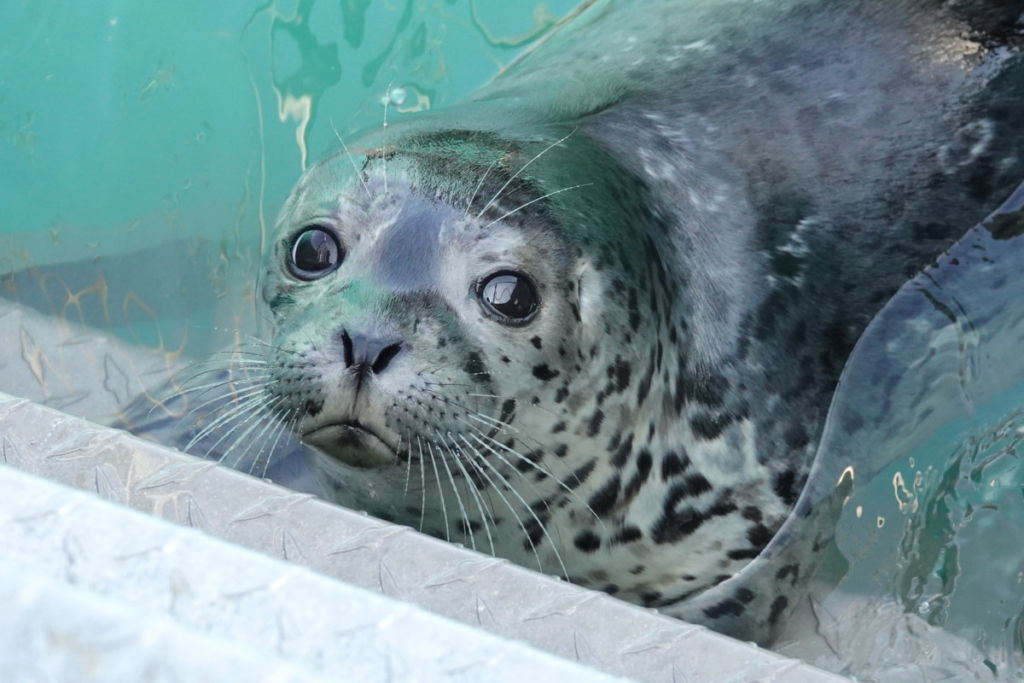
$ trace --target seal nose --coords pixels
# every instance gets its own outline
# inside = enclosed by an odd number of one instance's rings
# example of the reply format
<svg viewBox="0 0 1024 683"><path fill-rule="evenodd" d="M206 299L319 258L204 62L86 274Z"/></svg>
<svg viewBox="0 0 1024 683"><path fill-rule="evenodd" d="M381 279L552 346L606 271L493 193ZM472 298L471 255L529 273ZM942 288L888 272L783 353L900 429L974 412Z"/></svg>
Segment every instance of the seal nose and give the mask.
<svg viewBox="0 0 1024 683"><path fill-rule="evenodd" d="M398 354L402 347L401 341L390 341L359 334L349 334L346 330L342 330L341 335L345 364L347 368L357 368L361 370L368 370L374 374L381 374Z"/></svg>

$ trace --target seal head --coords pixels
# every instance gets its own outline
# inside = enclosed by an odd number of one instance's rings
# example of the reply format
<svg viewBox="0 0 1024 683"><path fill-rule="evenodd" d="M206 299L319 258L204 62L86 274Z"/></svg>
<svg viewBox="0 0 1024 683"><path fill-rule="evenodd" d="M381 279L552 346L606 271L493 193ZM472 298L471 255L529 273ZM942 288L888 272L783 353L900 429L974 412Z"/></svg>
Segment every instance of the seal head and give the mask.
<svg viewBox="0 0 1024 683"><path fill-rule="evenodd" d="M348 154L333 156L307 173L283 211L262 294L276 321L271 392L276 409L319 452L320 466L336 496L371 512L649 604L669 604L744 565L786 515L787 506L777 493L779 477L796 480L792 462L755 457L755 428L732 361L742 352L741 323L762 263L742 234L719 229L723 224L751 223L746 205L709 150L695 146L662 173L688 173L697 191L666 205L647 180L631 173L585 128L553 127L512 138L481 131L414 131L393 141L385 154L368 156L356 174ZM669 225L683 216L695 230L680 236Z"/></svg>

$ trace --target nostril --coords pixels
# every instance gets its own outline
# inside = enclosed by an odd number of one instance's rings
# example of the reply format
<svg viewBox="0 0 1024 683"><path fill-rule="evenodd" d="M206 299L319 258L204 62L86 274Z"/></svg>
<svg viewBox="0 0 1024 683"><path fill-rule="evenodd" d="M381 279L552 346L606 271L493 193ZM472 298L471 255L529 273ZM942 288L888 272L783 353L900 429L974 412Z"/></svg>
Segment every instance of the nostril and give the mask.
<svg viewBox="0 0 1024 683"><path fill-rule="evenodd" d="M351 338L345 330L342 330L341 335L341 339L343 347L343 354L344 362L346 367L352 367L354 363L354 359L353 344Z"/></svg>
<svg viewBox="0 0 1024 683"><path fill-rule="evenodd" d="M371 368L374 374L379 374L384 371L401 349L401 343L397 342L386 346L379 351L373 363Z"/></svg>

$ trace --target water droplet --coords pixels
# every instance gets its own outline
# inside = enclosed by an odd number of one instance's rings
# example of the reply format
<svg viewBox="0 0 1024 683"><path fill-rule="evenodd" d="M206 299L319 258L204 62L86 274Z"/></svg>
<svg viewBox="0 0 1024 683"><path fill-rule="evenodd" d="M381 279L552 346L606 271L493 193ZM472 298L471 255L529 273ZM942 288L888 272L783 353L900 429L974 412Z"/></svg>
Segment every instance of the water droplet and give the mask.
<svg viewBox="0 0 1024 683"><path fill-rule="evenodd" d="M380 100L380 104L383 106L401 106L406 102L408 95L408 91L403 87L397 86L392 88L383 95Z"/></svg>

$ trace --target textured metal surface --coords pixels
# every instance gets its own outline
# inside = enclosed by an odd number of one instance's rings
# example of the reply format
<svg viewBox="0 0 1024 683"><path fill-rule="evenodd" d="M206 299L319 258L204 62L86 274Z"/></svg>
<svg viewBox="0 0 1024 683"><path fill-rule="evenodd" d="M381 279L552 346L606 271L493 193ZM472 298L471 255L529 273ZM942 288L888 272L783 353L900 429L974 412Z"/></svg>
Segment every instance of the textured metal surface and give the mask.
<svg viewBox="0 0 1024 683"><path fill-rule="evenodd" d="M0 461L184 525L199 528L209 534L397 599L612 674L653 681L706 680L751 680L822 681L832 677L802 663L624 603L443 542L247 476L23 400L0 394Z"/></svg>
<svg viewBox="0 0 1024 683"><path fill-rule="evenodd" d="M194 680L220 681L389 680L514 681L609 681L613 678L552 656L294 566L6 467L0 467L0 601L6 606L0 615L0 668L4 680L93 681Z"/></svg>

